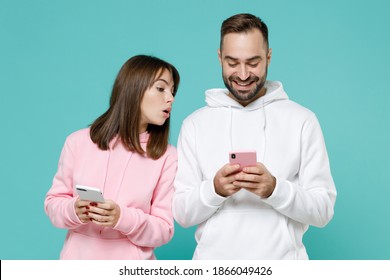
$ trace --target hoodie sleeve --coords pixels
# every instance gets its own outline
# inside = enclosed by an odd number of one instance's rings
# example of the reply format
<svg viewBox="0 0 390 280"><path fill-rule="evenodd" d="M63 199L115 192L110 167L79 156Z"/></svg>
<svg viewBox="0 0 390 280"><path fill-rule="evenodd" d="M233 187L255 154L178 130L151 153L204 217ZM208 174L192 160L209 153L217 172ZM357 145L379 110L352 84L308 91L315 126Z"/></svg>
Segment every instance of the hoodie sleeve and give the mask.
<svg viewBox="0 0 390 280"><path fill-rule="evenodd" d="M54 177L52 185L46 196L45 202L44 203L45 211L54 226L61 228L73 229L78 227L83 224L76 215L74 205L77 198L73 196L73 180L74 154L72 151L69 136L63 147L60 157L57 171Z"/></svg>
<svg viewBox="0 0 390 280"><path fill-rule="evenodd" d="M186 227L194 226L203 222L213 215L227 198L220 196L215 193L213 179L209 180L203 180L196 156L196 142L193 124L189 121L185 121L181 129L178 142L178 171L175 182L175 192L173 202L173 214L176 220L181 226Z"/></svg>
<svg viewBox="0 0 390 280"><path fill-rule="evenodd" d="M334 207L337 193L335 187L331 174L328 157L322 132L318 121L314 114L306 121L302 129L301 146L301 161L298 176L298 182L294 183L290 181L277 179L277 184L274 193L263 201L270 205L276 210L292 219L302 223L319 227L323 227L332 219L334 212Z"/></svg>
<svg viewBox="0 0 390 280"><path fill-rule="evenodd" d="M146 213L140 209L129 207L121 207L121 215L115 228L123 234L134 244L143 247L157 247L169 242L173 236L174 230L174 223L172 213L173 182L177 171L177 154L175 148L170 145L168 152L159 180L153 193L153 197L151 203L150 213Z"/></svg>

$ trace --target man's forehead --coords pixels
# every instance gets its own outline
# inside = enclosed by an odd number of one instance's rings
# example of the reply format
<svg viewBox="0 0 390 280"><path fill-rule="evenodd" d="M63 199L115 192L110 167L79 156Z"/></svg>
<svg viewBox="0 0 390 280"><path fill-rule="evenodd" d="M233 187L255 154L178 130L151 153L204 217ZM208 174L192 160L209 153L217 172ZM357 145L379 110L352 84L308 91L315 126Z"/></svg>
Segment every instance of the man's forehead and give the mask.
<svg viewBox="0 0 390 280"><path fill-rule="evenodd" d="M253 31L242 33L229 33L224 36L223 42L221 51L224 56L239 57L241 52L242 53L251 54L250 57L253 57L257 55L264 55L267 51L267 46L263 37L259 30L253 30Z"/></svg>

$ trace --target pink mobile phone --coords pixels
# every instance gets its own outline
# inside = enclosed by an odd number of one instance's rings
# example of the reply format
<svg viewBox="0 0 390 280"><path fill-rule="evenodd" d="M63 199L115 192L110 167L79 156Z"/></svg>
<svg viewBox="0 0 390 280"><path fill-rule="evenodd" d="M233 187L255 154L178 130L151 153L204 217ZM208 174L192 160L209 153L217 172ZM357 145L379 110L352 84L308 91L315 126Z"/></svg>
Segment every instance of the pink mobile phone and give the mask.
<svg viewBox="0 0 390 280"><path fill-rule="evenodd" d="M254 150L234 150L236 151L231 151L229 154L229 160L230 164L238 164L240 165L240 169L241 171L244 167L251 166L255 166L257 162L257 158L256 151Z"/></svg>

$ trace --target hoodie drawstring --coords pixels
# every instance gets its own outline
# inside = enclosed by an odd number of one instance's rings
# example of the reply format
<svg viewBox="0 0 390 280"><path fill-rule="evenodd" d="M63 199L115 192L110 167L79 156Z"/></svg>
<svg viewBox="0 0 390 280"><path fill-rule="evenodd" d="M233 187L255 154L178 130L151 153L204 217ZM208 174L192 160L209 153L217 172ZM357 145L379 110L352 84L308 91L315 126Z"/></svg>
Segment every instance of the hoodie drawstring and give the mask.
<svg viewBox="0 0 390 280"><path fill-rule="evenodd" d="M259 136L264 139L263 147L254 144L258 150L258 161L264 163L266 159L267 135L266 137L267 121L267 112L265 111L265 107L276 101L288 100L288 97L283 88L282 83L275 81L266 81L264 86L267 90L265 95L249 104L244 109L241 104L229 96L229 91L225 88L215 88L207 90L205 93L206 102L209 108L223 108L229 110L230 125L229 130L229 138L230 149L233 150L236 148L240 149L242 147L234 147L233 139L234 130L233 110L237 109L238 110L253 111L255 110L260 114L256 117L264 119L263 124L259 123L259 127L255 129L260 129L263 136ZM262 113L257 111L262 109Z"/></svg>
<svg viewBox="0 0 390 280"><path fill-rule="evenodd" d="M233 115L232 108L229 104L228 108L229 110L230 126L229 132L230 144L230 151L234 150L233 149L233 118L232 113Z"/></svg>
<svg viewBox="0 0 390 280"><path fill-rule="evenodd" d="M129 152L126 161L123 171L122 170L121 175L118 186L112 196L114 201L118 201L119 193L120 190L122 186L123 180L131 158L133 154L133 152ZM107 180L109 168L110 166L110 162L112 150L114 149L114 145L112 145L108 150L108 154L105 171L103 187L102 188L102 192L104 196ZM103 232L109 229L108 227L102 227L100 230L100 234L103 234Z"/></svg>
<svg viewBox="0 0 390 280"><path fill-rule="evenodd" d="M267 122L265 108L264 99L262 100L262 104L263 120L264 118L263 125L263 136L264 140L263 149L262 159L262 163L265 163L266 143L267 145L266 140L267 140L266 135L266 126Z"/></svg>
<svg viewBox="0 0 390 280"><path fill-rule="evenodd" d="M263 123L260 128L261 129L261 133L263 136L263 143L262 152L260 156L260 162L264 163L265 161L266 146L267 144L266 129L267 121L266 116L264 98L262 102L262 107L260 110L262 111L263 119ZM227 107L229 111L229 135L230 147L230 151L234 150L233 141L233 109L230 105Z"/></svg>

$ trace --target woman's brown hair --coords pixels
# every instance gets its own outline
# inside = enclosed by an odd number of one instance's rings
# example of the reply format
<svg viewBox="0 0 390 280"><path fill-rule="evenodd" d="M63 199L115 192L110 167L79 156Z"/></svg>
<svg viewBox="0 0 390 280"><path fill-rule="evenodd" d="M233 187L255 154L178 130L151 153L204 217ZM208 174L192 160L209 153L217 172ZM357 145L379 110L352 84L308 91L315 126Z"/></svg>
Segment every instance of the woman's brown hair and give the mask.
<svg viewBox="0 0 390 280"><path fill-rule="evenodd" d="M169 63L153 56L139 55L131 58L123 65L118 74L114 83L112 91L108 110L94 121L90 129L90 136L92 140L101 150L108 150L110 142L114 137L118 136L126 148L130 151L136 152L140 154L146 154L149 158L158 159L167 151L170 123L169 117L162 126L149 124L147 130L150 135L145 152L141 146L139 136L139 129L141 114L141 102L146 91L150 88L163 72L166 68L171 74L174 82L173 95L175 96L180 81L180 77L176 68Z"/></svg>

